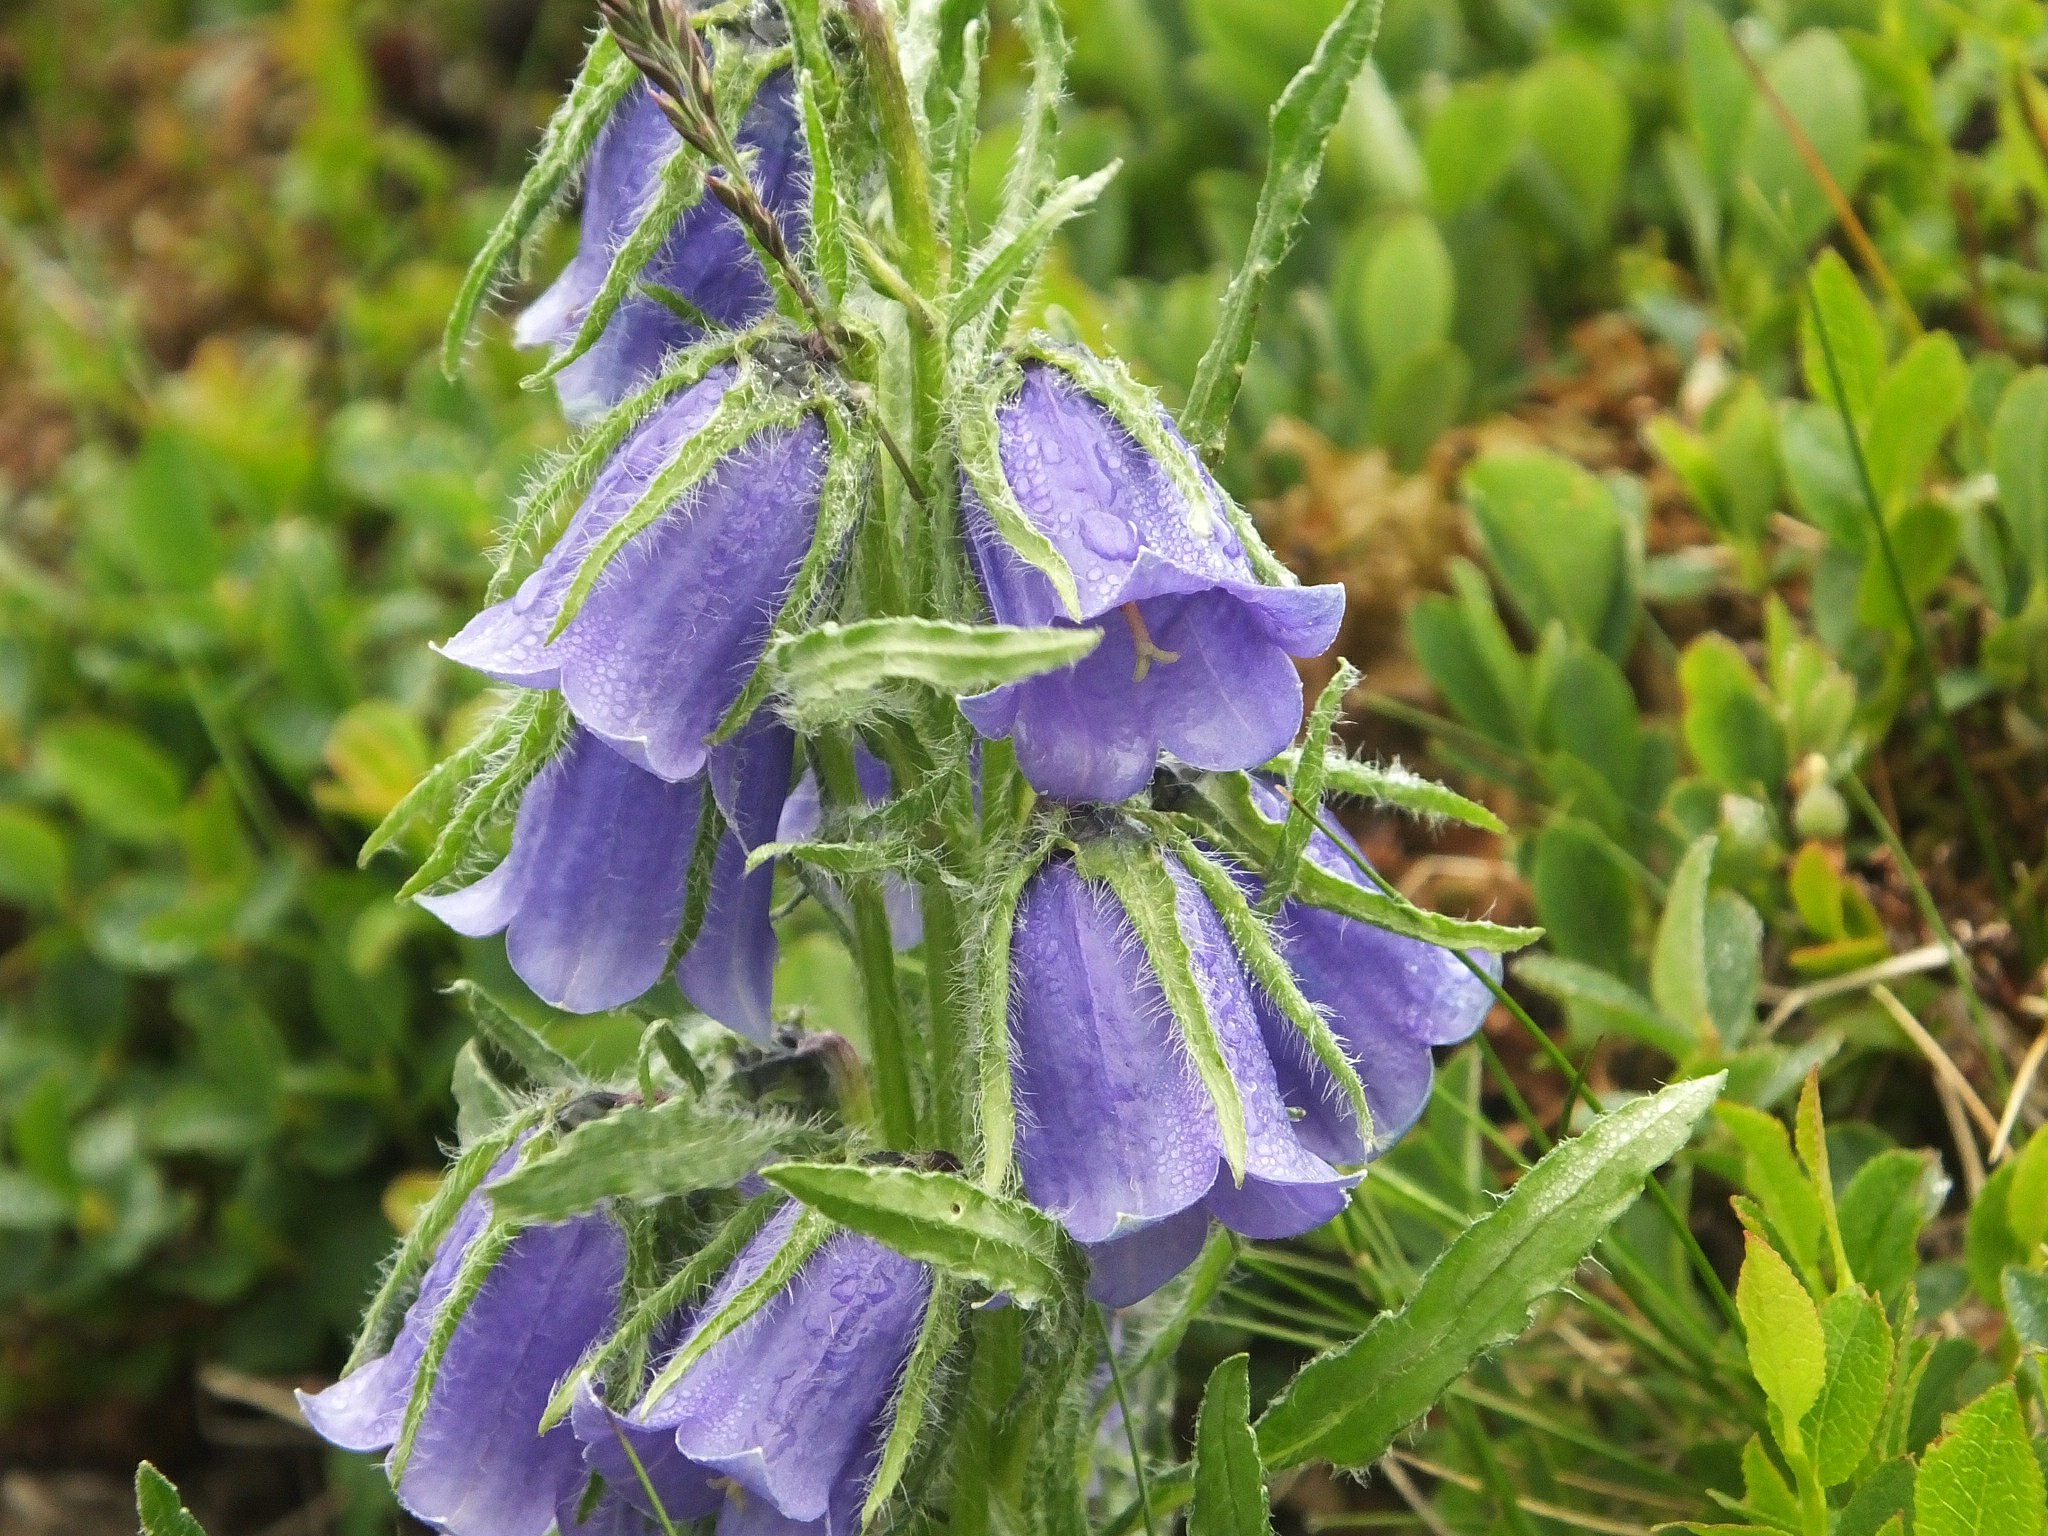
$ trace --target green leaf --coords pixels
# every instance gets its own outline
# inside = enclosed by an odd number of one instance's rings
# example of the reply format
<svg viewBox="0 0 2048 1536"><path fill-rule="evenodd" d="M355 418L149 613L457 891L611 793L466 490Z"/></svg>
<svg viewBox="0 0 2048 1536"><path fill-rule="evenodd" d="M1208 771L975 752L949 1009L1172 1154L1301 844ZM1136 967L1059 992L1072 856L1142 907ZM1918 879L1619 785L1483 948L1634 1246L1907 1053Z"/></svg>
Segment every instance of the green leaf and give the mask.
<svg viewBox="0 0 2048 1536"><path fill-rule="evenodd" d="M527 788L566 743L573 721L564 697L557 691L522 690L477 737L429 772L389 813L367 841L359 858L367 859L415 822L436 826L432 847L397 893L405 900L461 872L487 848L489 834L515 814Z"/></svg>
<svg viewBox="0 0 2048 1536"><path fill-rule="evenodd" d="M1413 212L1396 220L1380 234L1364 267L1357 307L1360 349L1376 373L1390 370L1412 353L1447 339L1456 302L1455 276L1450 255L1432 219Z"/></svg>
<svg viewBox="0 0 2048 1536"><path fill-rule="evenodd" d="M1868 423L1886 374L1887 351L1882 321L1841 254L1829 248L1816 259L1810 273L1810 303L1802 306L1800 318L1800 360L1807 388L1814 400L1832 408L1846 403L1848 414L1860 429ZM1820 334L1823 325L1841 377L1843 400L1838 399Z"/></svg>
<svg viewBox="0 0 2048 1536"><path fill-rule="evenodd" d="M1519 126L1519 106L1512 89L1495 78L1459 81L1430 116L1423 138L1422 151L1433 207L1446 220L1487 200L1507 175L1522 144Z"/></svg>
<svg viewBox="0 0 2048 1536"><path fill-rule="evenodd" d="M764 1177L824 1216L890 1246L909 1257L1012 1297L1020 1305L1032 1308L1063 1295L1062 1240L1057 1222L1027 1203L991 1193L957 1174L907 1168L809 1162L779 1164L764 1170Z"/></svg>
<svg viewBox="0 0 2048 1536"><path fill-rule="evenodd" d="M119 841L141 844L161 843L173 837L184 792L184 777L178 766L145 735L123 722L93 718L76 718L47 725L36 738L35 763L36 771L69 801L80 816Z"/></svg>
<svg viewBox="0 0 2048 1536"><path fill-rule="evenodd" d="M1902 1520L1911 1512L1917 1468L1909 1458L1898 1457L1881 1463L1860 1483L1843 1508L1831 1536L1903 1536Z"/></svg>
<svg viewBox="0 0 2048 1536"><path fill-rule="evenodd" d="M1847 47L1832 29L1813 28L1800 34L1765 62L1764 72L1845 195L1855 198L1868 150L1868 119L1861 76ZM1735 167L1739 182L1753 183L1758 197L1786 227L1794 241L1803 248L1833 224L1833 208L1770 106L1758 95L1752 95Z"/></svg>
<svg viewBox="0 0 2048 1536"><path fill-rule="evenodd" d="M1917 1240L1930 1215L1930 1183L1939 1179L1933 1153L1889 1148L1862 1164L1838 1200L1838 1220L1846 1253L1855 1277L1878 1294L1889 1297L1912 1278L1918 1266Z"/></svg>
<svg viewBox="0 0 2048 1536"><path fill-rule="evenodd" d="M2015 1160L2011 1186L2006 1199L2007 1214L2011 1232L2023 1251L2031 1255L2048 1237L2048 1135L2037 1132L2031 1135Z"/></svg>
<svg viewBox="0 0 2048 1536"><path fill-rule="evenodd" d="M613 111L640 78L607 29L595 34L577 79L547 125L533 165L468 270L447 321L442 348L442 368L452 379L459 368L462 349L476 316L494 284L588 156Z"/></svg>
<svg viewBox="0 0 2048 1536"><path fill-rule="evenodd" d="M1864 1460L1886 1407L1894 1358L1894 1339L1881 1302L1860 1288L1837 1292L1822 1305L1820 1317L1826 1344L1826 1372L1823 1390L1802 1428L1823 1486L1831 1488L1849 1479Z"/></svg>
<svg viewBox="0 0 2048 1536"><path fill-rule="evenodd" d="M1817 1281L1825 1223L1820 1198L1794 1156L1786 1127L1773 1115L1727 1100L1716 1108L1716 1115L1743 1149L1743 1183L1760 1200L1778 1238L1787 1245L1790 1255L1805 1276Z"/></svg>
<svg viewBox="0 0 2048 1536"><path fill-rule="evenodd" d="M1218 327L1198 366L1180 424L1185 437L1205 456L1213 459L1220 451L1254 338L1257 317L1268 283L1291 246L1318 180L1327 140L1340 118L1378 30L1382 0L1349 0L1321 36L1312 59L1291 80L1270 114L1267 168L1247 252L1225 291Z"/></svg>
<svg viewBox="0 0 2048 1536"><path fill-rule="evenodd" d="M1354 798L1401 809L1430 822L1452 820L1505 836L1508 828L1489 808L1431 780L1416 774L1399 763L1373 764L1350 757L1341 747L1333 746L1327 756L1324 778L1326 797ZM1300 768L1300 748L1291 748L1264 766L1264 770L1292 780Z"/></svg>
<svg viewBox="0 0 2048 1536"><path fill-rule="evenodd" d="M1887 374L1872 405L1866 441L1867 464L1881 503L1889 508L1918 492L1930 462L1965 407L1970 373L1953 338L1944 331L1923 335Z"/></svg>
<svg viewBox="0 0 2048 1536"><path fill-rule="evenodd" d="M1591 252L1604 245L1621 199L1631 137L1628 97L1612 76L1585 53L1561 50L1537 62L1519 81L1519 109L1522 128L1541 168L1566 194L1558 210L1566 216L1564 233L1579 250Z"/></svg>
<svg viewBox="0 0 2048 1536"><path fill-rule="evenodd" d="M1504 1204L1468 1227L1423 1277L1409 1303L1398 1312L1379 1314L1357 1340L1308 1364L1277 1397L1256 1426L1266 1467L1283 1470L1315 1457L1355 1467L1375 1461L1404 1428L1426 1412L1477 1356L1516 1335L1537 1300L1568 1281L1586 1254L1639 1195L1644 1180L1685 1143L1725 1081L1721 1075L1674 1084L1598 1119L1584 1134L1553 1149L1515 1185Z"/></svg>
<svg viewBox="0 0 2048 1536"><path fill-rule="evenodd" d="M956 332L979 321L985 312L995 306L997 321L1007 320L1008 298L1029 279L1060 228L1090 208L1121 169L1121 161L1113 161L1092 175L1068 177L1060 183L1017 231L978 254L970 277L949 308L949 323Z"/></svg>
<svg viewBox="0 0 2048 1536"><path fill-rule="evenodd" d="M575 1127L557 1144L490 1188L490 1198L501 1216L526 1222L551 1223L590 1209L610 1198L638 1201L660 1200L733 1185L761 1164L786 1149L797 1128L781 1116L758 1112L744 1114L679 1097L657 1105L627 1105Z"/></svg>
<svg viewBox="0 0 2048 1536"><path fill-rule="evenodd" d="M2016 1265L2008 1265L2002 1273L2002 1293L2007 1319L2022 1347L2038 1353L2048 1353L2048 1276Z"/></svg>
<svg viewBox="0 0 2048 1536"><path fill-rule="evenodd" d="M1614 1031L1632 1037L1677 1060L1687 1059L1699 1046L1694 1034L1663 1015L1651 1000L1626 983L1593 966L1545 953L1532 953L1518 960L1514 968L1515 978L1567 1008L1576 1031L1589 1040Z"/></svg>
<svg viewBox="0 0 2048 1536"><path fill-rule="evenodd" d="M1470 359L1458 345L1442 339L1415 347L1378 377L1372 391L1373 440L1387 447L1397 467L1408 473L1420 468L1436 440L1459 422L1471 395L1474 370Z"/></svg>
<svg viewBox="0 0 2048 1536"><path fill-rule="evenodd" d="M933 1289L920 1330L896 1390L890 1427L882 1455L864 1502L861 1519L863 1532L874 1527L902 1479L921 1438L926 1415L959 1331L959 1287L951 1279L940 1277Z"/></svg>
<svg viewBox="0 0 2048 1536"><path fill-rule="evenodd" d="M69 850L60 831L45 817L27 807L0 803L0 899L45 911L56 906L62 899L69 882Z"/></svg>
<svg viewBox="0 0 2048 1536"><path fill-rule="evenodd" d="M2041 1536L2044 1523L2044 1473L2033 1452L2013 1384L2005 1381L1945 1422L1943 1436L1923 1455L1914 1492L1914 1536Z"/></svg>
<svg viewBox="0 0 2048 1536"><path fill-rule="evenodd" d="M1692 843L1671 878L1665 909L1658 929L1651 964L1651 995L1662 1013L1686 1027L1696 1039L1712 1039L1716 1031L1709 990L1706 947L1706 915L1709 879L1718 839L1711 833Z"/></svg>
<svg viewBox="0 0 2048 1536"><path fill-rule="evenodd" d="M467 1008L479 1036L512 1059L537 1085L581 1087L587 1080L579 1067L527 1024L513 1015L479 983L461 978L449 986L448 993Z"/></svg>
<svg viewBox="0 0 2048 1536"><path fill-rule="evenodd" d="M1974 1291L1990 1307L2002 1306L2001 1274L2008 1264L2028 1262L2035 1251L2021 1245L2011 1226L2008 1199L2018 1163L2009 1159L1993 1171L1971 1206L1965 1227L1965 1261Z"/></svg>
<svg viewBox="0 0 2048 1536"><path fill-rule="evenodd" d="M1189 1536L1264 1536L1272 1527L1259 1446L1250 1425L1249 1356L1238 1353L1220 1362L1211 1374L1201 1400L1193 1450L1193 1494L1187 1524Z"/></svg>
<svg viewBox="0 0 2048 1536"><path fill-rule="evenodd" d="M1567 634L1595 646L1619 662L1626 659L1639 615L1628 572L1627 541L1622 513L1604 482L1556 453L1517 450L1489 453L1465 473L1464 488L1485 547L1511 600L1531 629L1539 633L1554 621L1563 624Z"/></svg>
<svg viewBox="0 0 2048 1536"><path fill-rule="evenodd" d="M1744 1331L1752 1374L1782 1418L1794 1452L1799 1449L1797 1428L1821 1394L1826 1376L1827 1347L1819 1313L1808 1291L1779 1252L1753 1232L1745 1232L1745 1260L1738 1281L1736 1300Z"/></svg>
<svg viewBox="0 0 2048 1536"><path fill-rule="evenodd" d="M1689 645L1680 660L1679 677L1685 700L1683 731L1687 747L1702 773L1726 790L1774 797L1788 770L1783 730L1752 667L1732 640L1710 632Z"/></svg>
<svg viewBox="0 0 2048 1536"><path fill-rule="evenodd" d="M1612 843L1591 824L1574 818L1561 818L1546 826L1536 837L1530 877L1538 908L1553 948L1563 956L1623 977L1638 973L1633 935L1636 927L1637 893L1634 878L1618 859Z"/></svg>
<svg viewBox="0 0 2048 1536"><path fill-rule="evenodd" d="M207 1536L199 1522L183 1504L176 1487L146 1459L138 1465L135 1482L136 1504L143 1536Z"/></svg>
<svg viewBox="0 0 2048 1536"><path fill-rule="evenodd" d="M2037 589L2048 582L2048 368L2035 367L2022 374L2009 386L1999 404L1992 428L1992 461L2007 522L2026 561Z"/></svg>
<svg viewBox="0 0 2048 1536"><path fill-rule="evenodd" d="M1348 693L1361 675L1349 661L1341 658L1337 668L1317 698L1303 732L1301 766L1288 785L1289 804L1273 854L1265 869L1266 889L1258 904L1261 915L1270 918L1291 895L1301 862L1321 813L1331 734Z"/></svg>
<svg viewBox="0 0 2048 1536"><path fill-rule="evenodd" d="M1744 1502L1750 1510L1788 1531L1796 1531L1800 1526L1802 1515L1797 1497L1765 1447L1762 1436L1752 1435L1745 1444L1741 1456L1744 1490Z"/></svg>
<svg viewBox="0 0 2048 1536"><path fill-rule="evenodd" d="M869 711L895 686L915 683L952 695L965 695L1072 665L1093 651L1103 637L1100 628L979 626L929 619L893 617L863 620L851 624L825 623L775 642L768 660L777 693L785 700L792 717L809 730L845 721Z"/></svg>

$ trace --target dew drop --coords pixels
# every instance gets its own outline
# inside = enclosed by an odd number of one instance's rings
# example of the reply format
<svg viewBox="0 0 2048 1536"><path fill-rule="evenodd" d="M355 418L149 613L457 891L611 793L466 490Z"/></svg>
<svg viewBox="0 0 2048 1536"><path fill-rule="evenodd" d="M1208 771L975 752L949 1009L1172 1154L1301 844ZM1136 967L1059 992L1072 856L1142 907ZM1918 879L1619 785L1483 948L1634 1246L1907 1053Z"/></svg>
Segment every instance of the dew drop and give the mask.
<svg viewBox="0 0 2048 1536"><path fill-rule="evenodd" d="M1083 542L1095 553L1106 559L1118 561L1128 560L1136 553L1138 542L1136 531L1126 519L1104 509L1097 509L1084 514L1081 519L1080 534Z"/></svg>

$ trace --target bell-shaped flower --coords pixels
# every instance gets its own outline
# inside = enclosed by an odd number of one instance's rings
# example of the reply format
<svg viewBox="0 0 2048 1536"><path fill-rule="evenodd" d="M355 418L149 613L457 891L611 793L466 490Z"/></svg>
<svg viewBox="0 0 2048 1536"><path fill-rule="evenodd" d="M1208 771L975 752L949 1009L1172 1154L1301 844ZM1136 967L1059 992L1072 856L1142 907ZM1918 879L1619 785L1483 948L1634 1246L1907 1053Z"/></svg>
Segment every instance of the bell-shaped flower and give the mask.
<svg viewBox="0 0 2048 1536"><path fill-rule="evenodd" d="M589 1463L619 1495L652 1513L635 1458L669 1518L676 1523L717 1514L723 1534L808 1527L823 1536L848 1536L855 1531L886 1433L898 1384L931 1297L929 1269L862 1235L841 1231L826 1239L779 1295L702 1353L653 1401L626 1413L612 1410L585 1384L571 1416ZM793 1205L778 1212L741 1254L704 1305L701 1318L712 1317L761 1273L792 1233L798 1213Z"/></svg>
<svg viewBox="0 0 2048 1536"><path fill-rule="evenodd" d="M1221 770L1257 766L1289 746L1302 721L1303 689L1290 657L1318 655L1335 640L1345 604L1342 586L1282 587L1261 584L1228 515L1223 494L1170 425L1166 430L1206 489L1209 505L1191 507L1165 465L1150 455L1107 408L1053 364L1027 364L1021 389L997 408L1001 470L1020 512L1063 558L1075 581L1079 621L1104 630L1100 646L1076 665L961 700L967 718L987 737L1011 737L1026 778L1042 793L1067 800L1121 801L1144 789L1163 750L1195 767ZM1049 577L1010 546L969 478L963 478L962 501L970 552L996 621L1039 627L1075 622Z"/></svg>
<svg viewBox="0 0 2048 1536"><path fill-rule="evenodd" d="M613 1329L625 1266L623 1231L609 1214L595 1211L556 1225L526 1228L505 1248L456 1326L432 1382L410 1455L393 1479L399 1502L415 1517L449 1536L545 1536L565 1498L572 1502L588 1480L579 1442L568 1423L541 1434L537 1428L555 1387L590 1346ZM346 1450L370 1453L395 1450L428 1345L467 1256L489 1223L488 1197L481 1190L469 1197L440 1245L389 1349L324 1390L298 1399L309 1423L325 1439ZM511 1169L516 1149L491 1170L493 1180Z"/></svg>
<svg viewBox="0 0 2048 1536"><path fill-rule="evenodd" d="M586 730L575 728L561 751L528 786L515 820L510 851L488 875L465 887L419 901L458 933L474 937L504 931L511 966L537 995L555 1007L584 1014L621 1006L645 993L664 976L681 929L707 781L727 825L713 857L708 901L699 932L677 966L677 981L694 1005L725 1025L764 1042L771 1032L770 992L777 945L770 917L773 868L745 869L748 851L770 839L790 780L794 740L787 729L764 713L711 755L708 776L671 783L636 766Z"/></svg>
<svg viewBox="0 0 2048 1536"><path fill-rule="evenodd" d="M635 506L690 438L712 420L737 375L727 364L651 412L603 468L560 540L511 597L482 611L442 648L449 657L509 684L562 690L576 720L639 766L667 780L691 779L704 769L709 740L751 676L815 538L828 455L826 428L816 412L806 412L795 427L764 426L618 548L559 637L550 639L585 560Z"/></svg>
<svg viewBox="0 0 2048 1536"><path fill-rule="evenodd" d="M1292 1236L1321 1225L1343 1209L1353 1181L1301 1134L1293 1121L1261 1017L1261 1000L1217 914L1190 875L1171 863L1177 921L1207 1013L1244 1110L1245 1154L1241 1184L1229 1166L1217 1110L1194 1066L1163 988L1129 915L1107 885L1083 878L1073 859L1055 858L1029 880L1020 899L1013 935L1009 1018L1019 1166L1028 1198L1059 1219L1090 1254L1092 1295L1111 1306L1143 1298L1187 1265L1199 1251L1212 1215L1243 1235L1265 1239Z"/></svg>
<svg viewBox="0 0 2048 1536"><path fill-rule="evenodd" d="M655 375L669 352L702 339L702 330L645 289L650 284L682 296L713 324L740 328L771 312L773 291L737 220L716 198L704 194L677 221L593 345L556 375L557 392L571 421L594 419ZM574 341L602 288L613 260L657 196L665 165L683 144L645 84L637 84L604 127L585 169L578 250L557 278L516 320L514 334L517 345L565 350ZM781 221L792 247L800 243L807 209L808 161L791 75L781 70L764 81L738 132L736 144L750 159L751 179L767 208Z"/></svg>
<svg viewBox="0 0 2048 1536"><path fill-rule="evenodd" d="M1296 1134L1324 1158L1346 1163L1379 1156L1412 1127L1426 1106L1433 1078L1433 1047L1462 1043L1481 1026L1493 1002L1491 990L1449 950L1296 899L1283 902L1274 925L1276 938L1302 993L1323 1014L1361 1081L1372 1119L1370 1145L1364 1143L1350 1102L1277 1007L1261 995L1261 1018L1286 1102L1296 1111ZM1304 857L1337 879L1368 888L1356 865L1329 835L1314 831ZM1289 806L1273 788L1254 778L1252 798L1269 820L1284 820ZM1498 955L1479 951L1473 958L1497 980L1502 972ZM1339 830L1351 852L1363 857L1348 835Z"/></svg>

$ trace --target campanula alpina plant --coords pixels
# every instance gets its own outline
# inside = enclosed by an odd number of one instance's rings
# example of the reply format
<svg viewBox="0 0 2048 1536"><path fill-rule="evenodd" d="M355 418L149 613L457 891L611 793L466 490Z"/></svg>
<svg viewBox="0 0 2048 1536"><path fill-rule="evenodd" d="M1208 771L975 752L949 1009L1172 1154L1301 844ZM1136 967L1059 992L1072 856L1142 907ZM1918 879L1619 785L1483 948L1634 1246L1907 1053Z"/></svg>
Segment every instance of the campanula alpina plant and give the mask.
<svg viewBox="0 0 2048 1536"><path fill-rule="evenodd" d="M583 313L584 381L641 379L537 480L511 526L486 608L443 648L505 690L483 728L408 796L368 846L425 848L406 890L472 934L504 930L513 967L545 1004L598 1010L641 1040L631 1071L601 1072L562 1053L538 1004L462 984L480 1028L456 1070L466 1148L373 1305L351 1394L373 1369L407 1378L434 1426L503 1374L475 1421L561 1528L624 1536L714 1517L721 1532L1157 1528L1142 1457L1132 1469L1139 1506L1117 1512L1093 1470L1112 1389L1132 1448L1158 1410L1124 1401L1122 1362L1156 1368L1228 1272L1238 1241L1290 1239L1334 1218L1428 1093L1432 1047L1472 1033L1523 930L1426 913L1383 884L1325 824L1325 790L1497 827L1482 806L1332 748L1347 668L1305 721L1295 660L1333 641L1342 590L1303 587L1276 562L1214 471L1267 279L1294 236L1327 138L1365 59L1378 7L1352 0L1281 101L1252 244L1178 422L1119 364L1027 330L1017 316L1053 238L1113 176L1055 177L1064 41L1054 0L1021 0L1014 21L1032 64L1016 149L984 234L969 222L986 7L855 0L602 0L605 27L450 319L451 367L484 296L582 171L585 244L546 304ZM1477 1321L1391 1366L1371 1333L1284 1389L1255 1438L1242 1405L1224 1413L1238 1504L1263 1497L1258 1471L1326 1455L1367 1462L1572 1267L1705 1108L1712 1082L1644 1099L1530 1173L1493 1222L1552 1224L1543 1262L1444 1264L1494 1277L1448 1310ZM403 1342L443 1310L445 1254L482 1304L517 1294L521 1246L597 1242L615 1245L605 1273L476 1354ZM774 921L800 910L849 952L858 1024L839 1036L773 1012ZM661 271L717 284L759 269L774 303L759 316L666 291ZM1384 1435L1345 1436L1345 1404L1393 1404ZM518 1167L477 1194L486 1166L527 1133ZM804 143L773 148L784 102ZM1162 1293L1125 1328L1100 1315ZM730 220L684 216L699 188ZM1203 1509L1215 1468L1181 1479ZM575 1446L575 1490L555 1471L562 1444ZM547 1347L506 1351L528 1325Z"/></svg>

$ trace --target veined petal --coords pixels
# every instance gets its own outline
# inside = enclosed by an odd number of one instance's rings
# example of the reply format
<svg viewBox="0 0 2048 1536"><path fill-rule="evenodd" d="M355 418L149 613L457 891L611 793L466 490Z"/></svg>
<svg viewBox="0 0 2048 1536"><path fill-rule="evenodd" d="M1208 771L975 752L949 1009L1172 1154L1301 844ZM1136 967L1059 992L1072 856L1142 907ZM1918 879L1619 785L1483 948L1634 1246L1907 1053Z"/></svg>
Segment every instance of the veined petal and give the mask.
<svg viewBox="0 0 2048 1536"><path fill-rule="evenodd" d="M772 981L778 947L771 916L775 869L766 863L749 873L745 867L750 850L771 840L782 812L793 764L794 736L765 711L730 743L712 750L710 779L729 826L714 855L709 900L701 929L677 968L677 982L694 1005L719 1022L765 1045L772 1031Z"/></svg>

